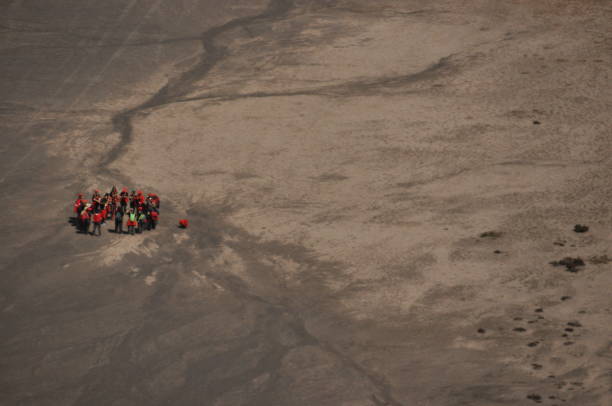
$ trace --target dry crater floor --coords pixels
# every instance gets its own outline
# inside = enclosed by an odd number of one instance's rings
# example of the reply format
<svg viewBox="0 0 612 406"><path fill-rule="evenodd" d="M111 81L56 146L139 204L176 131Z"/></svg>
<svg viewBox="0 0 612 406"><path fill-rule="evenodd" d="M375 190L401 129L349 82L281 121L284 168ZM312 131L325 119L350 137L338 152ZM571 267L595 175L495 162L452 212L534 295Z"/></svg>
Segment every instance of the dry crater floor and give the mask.
<svg viewBox="0 0 612 406"><path fill-rule="evenodd" d="M609 406L612 401L612 3L602 0L379 0L273 0L267 1L57 0L52 6L31 0L11 0L0 5L1 183L0 242L0 405L423 406L581 405ZM101 238L77 234L68 221L74 194L116 185L156 192L163 199L159 229L136 236L116 235L106 227ZM552 266L565 257L582 258L584 266ZM187 230L176 228L179 217L191 220ZM587 233L573 232L576 224L588 225Z"/></svg>

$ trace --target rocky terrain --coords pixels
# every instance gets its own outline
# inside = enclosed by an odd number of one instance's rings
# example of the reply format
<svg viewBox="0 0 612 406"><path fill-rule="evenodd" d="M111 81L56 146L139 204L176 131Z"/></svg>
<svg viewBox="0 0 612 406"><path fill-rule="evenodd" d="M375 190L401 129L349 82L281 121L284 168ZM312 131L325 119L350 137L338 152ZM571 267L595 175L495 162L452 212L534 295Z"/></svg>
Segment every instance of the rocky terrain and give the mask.
<svg viewBox="0 0 612 406"><path fill-rule="evenodd" d="M471 405L609 405L612 399L612 184L612 4L603 0L437 0L276 0L264 1L58 0L51 5L29 0L13 0L0 4L1 182L3 188L0 245L0 405ZM75 193L116 186L138 187L161 195L162 209L159 229L136 236L118 236L105 230L101 238L78 235L68 222ZM189 218L189 229L177 229L178 218Z"/></svg>

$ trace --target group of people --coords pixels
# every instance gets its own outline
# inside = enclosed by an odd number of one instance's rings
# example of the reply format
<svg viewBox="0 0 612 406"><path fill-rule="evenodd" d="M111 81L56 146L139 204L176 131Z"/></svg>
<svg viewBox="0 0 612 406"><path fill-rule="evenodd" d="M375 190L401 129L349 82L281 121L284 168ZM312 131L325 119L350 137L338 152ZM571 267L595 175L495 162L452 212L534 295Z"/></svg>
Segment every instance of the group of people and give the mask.
<svg viewBox="0 0 612 406"><path fill-rule="evenodd" d="M114 185L110 192L102 195L98 189L94 191L90 200L84 198L82 194L78 194L73 209L76 216L76 225L82 233L101 236L101 226L108 220L114 221L114 232L120 234L124 233L124 221L127 228L127 233L131 235L156 228L159 219L160 199L155 193L145 194L140 190L130 192L124 187L120 193Z"/></svg>

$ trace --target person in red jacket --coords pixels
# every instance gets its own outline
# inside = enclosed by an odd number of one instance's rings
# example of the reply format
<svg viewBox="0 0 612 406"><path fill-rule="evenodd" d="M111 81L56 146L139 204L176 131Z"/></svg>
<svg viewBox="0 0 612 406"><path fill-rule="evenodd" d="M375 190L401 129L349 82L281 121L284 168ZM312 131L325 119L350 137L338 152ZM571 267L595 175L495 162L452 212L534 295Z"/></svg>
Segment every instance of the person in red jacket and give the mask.
<svg viewBox="0 0 612 406"><path fill-rule="evenodd" d="M92 206L94 210L99 208L101 201L102 198L100 194L100 191L96 189L93 193L92 196Z"/></svg>
<svg viewBox="0 0 612 406"><path fill-rule="evenodd" d="M133 189L129 196L130 209L136 209L137 207L137 203L138 199L135 191Z"/></svg>
<svg viewBox="0 0 612 406"><path fill-rule="evenodd" d="M93 216L93 228L92 235L95 235L97 230L99 237L101 234L101 225L103 221L104 217L102 213L100 211L96 211Z"/></svg>
<svg viewBox="0 0 612 406"><path fill-rule="evenodd" d="M127 188L123 188L121 194L120 192L119 202L122 210L124 214L127 213L127 208L129 200L129 196Z"/></svg>
<svg viewBox="0 0 612 406"><path fill-rule="evenodd" d="M75 202L73 208L74 211L77 216L79 215L79 211L78 210L81 205L83 199L82 198L82 194L78 194Z"/></svg>
<svg viewBox="0 0 612 406"><path fill-rule="evenodd" d="M85 208L81 213L79 217L79 220L81 228L81 232L87 234L89 231L89 225L90 219L89 212Z"/></svg>
<svg viewBox="0 0 612 406"><path fill-rule="evenodd" d="M159 212L160 206L160 200L158 196L154 193L149 193L149 199L154 208Z"/></svg>
<svg viewBox="0 0 612 406"><path fill-rule="evenodd" d="M157 211L153 210L149 213L150 220L149 218L149 224L148 222L149 229L155 229L158 222L159 217L159 213Z"/></svg>

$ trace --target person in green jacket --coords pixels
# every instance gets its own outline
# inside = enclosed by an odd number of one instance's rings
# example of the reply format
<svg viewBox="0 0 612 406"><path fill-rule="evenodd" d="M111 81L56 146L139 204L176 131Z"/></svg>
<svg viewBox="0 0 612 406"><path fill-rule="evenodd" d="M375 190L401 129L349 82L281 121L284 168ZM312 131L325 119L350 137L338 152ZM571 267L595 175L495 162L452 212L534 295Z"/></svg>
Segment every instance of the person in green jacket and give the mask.
<svg viewBox="0 0 612 406"><path fill-rule="evenodd" d="M132 208L129 212L128 223L127 221L128 228L128 232L130 235L134 235L135 227L138 224L136 214Z"/></svg>

